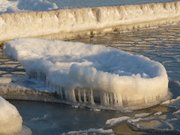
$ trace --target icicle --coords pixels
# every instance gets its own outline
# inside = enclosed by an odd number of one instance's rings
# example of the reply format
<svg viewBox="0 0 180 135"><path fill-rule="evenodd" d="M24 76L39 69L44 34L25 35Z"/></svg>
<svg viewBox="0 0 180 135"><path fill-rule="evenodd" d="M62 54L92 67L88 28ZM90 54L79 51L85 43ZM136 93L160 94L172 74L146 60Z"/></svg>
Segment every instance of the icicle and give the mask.
<svg viewBox="0 0 180 135"><path fill-rule="evenodd" d="M113 101L113 93L109 93L109 104L113 105L114 104Z"/></svg>
<svg viewBox="0 0 180 135"><path fill-rule="evenodd" d="M119 101L122 99L118 100L118 97L115 93L114 95L114 104L118 104L122 105L122 101Z"/></svg>
<svg viewBox="0 0 180 135"><path fill-rule="evenodd" d="M78 101L81 102L82 102L81 97L81 92L79 88L78 91Z"/></svg>
<svg viewBox="0 0 180 135"><path fill-rule="evenodd" d="M90 92L90 103L92 104L96 104L94 102L93 91L91 87Z"/></svg>
<svg viewBox="0 0 180 135"><path fill-rule="evenodd" d="M106 105L109 105L109 93L105 92L106 100Z"/></svg>
<svg viewBox="0 0 180 135"><path fill-rule="evenodd" d="M86 96L86 90L84 89L83 93L84 99L84 103L88 102L87 101L87 97L86 99L87 94Z"/></svg>
<svg viewBox="0 0 180 135"><path fill-rule="evenodd" d="M68 99L72 102L76 102L76 99L74 89L69 89L71 90L67 90L68 94Z"/></svg>

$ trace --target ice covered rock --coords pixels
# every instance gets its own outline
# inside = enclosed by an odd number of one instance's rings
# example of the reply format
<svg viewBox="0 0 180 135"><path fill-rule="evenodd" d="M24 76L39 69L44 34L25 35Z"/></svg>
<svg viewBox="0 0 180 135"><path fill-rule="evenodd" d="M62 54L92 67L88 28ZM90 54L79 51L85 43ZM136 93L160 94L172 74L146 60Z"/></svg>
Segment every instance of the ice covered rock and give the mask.
<svg viewBox="0 0 180 135"><path fill-rule="evenodd" d="M168 3L158 3L139 5L114 6L104 7L85 8L73 9L66 9L50 11L38 12L28 12L9 14L4 14L0 15L0 33L6 33L0 35L0 41L3 41L20 37L28 37L53 34L57 34L59 38L71 38L78 35L84 34L95 33L99 32L102 33L119 29L121 31L125 31L134 29L138 29L142 27L146 27L163 24L175 22L180 22L180 2L170 2ZM23 3L25 1L31 4L40 3L47 0L37 0L39 1L33 0L22 0ZM34 6L28 6L28 8L32 8ZM44 4L48 6L48 2L44 2L47 4Z"/></svg>
<svg viewBox="0 0 180 135"><path fill-rule="evenodd" d="M95 105L99 105L107 107L114 107L118 109L126 108L131 109L136 109L148 107L159 103L168 97L168 77L165 68L158 62L149 59L143 56L134 55L117 49L100 45L92 45L75 42L54 41L39 39L18 39L6 43L4 50L5 54L10 57L19 61L24 67L30 78L34 78L43 81L52 91L56 91L60 99L71 102L76 103Z"/></svg>
<svg viewBox="0 0 180 135"><path fill-rule="evenodd" d="M22 119L17 109L11 104L7 101L1 97L0 98L0 134L6 135L10 135L21 132L22 128Z"/></svg>

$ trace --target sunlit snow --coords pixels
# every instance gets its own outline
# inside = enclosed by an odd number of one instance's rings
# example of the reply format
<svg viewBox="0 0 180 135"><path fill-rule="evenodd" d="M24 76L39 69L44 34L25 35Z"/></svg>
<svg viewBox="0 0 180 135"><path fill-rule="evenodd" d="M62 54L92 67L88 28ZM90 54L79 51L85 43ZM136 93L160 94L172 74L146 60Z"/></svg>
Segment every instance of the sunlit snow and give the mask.
<svg viewBox="0 0 180 135"><path fill-rule="evenodd" d="M151 60L143 56L132 55L132 54L113 48L107 47L100 45L93 45L75 42L54 41L39 39L18 39L6 43L4 50L5 54L10 57L19 61L24 67L29 77L32 78L43 81L51 90L56 92L62 100L71 101L69 102L95 105L99 104L105 106L130 108L133 109L142 108L156 104L168 97L168 77L165 68L159 63Z"/></svg>

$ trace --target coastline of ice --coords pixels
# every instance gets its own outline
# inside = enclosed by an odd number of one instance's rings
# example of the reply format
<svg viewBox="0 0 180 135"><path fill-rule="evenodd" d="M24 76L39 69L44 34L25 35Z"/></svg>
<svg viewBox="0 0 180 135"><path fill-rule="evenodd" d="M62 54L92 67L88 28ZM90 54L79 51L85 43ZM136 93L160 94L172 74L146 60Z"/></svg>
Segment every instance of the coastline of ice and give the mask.
<svg viewBox="0 0 180 135"><path fill-rule="evenodd" d="M6 43L4 50L5 55L19 61L25 69L28 77L43 81L53 92L57 92L60 99L75 103L94 105L99 105L107 107L114 107L118 109L128 108L129 109L134 109L145 108L159 103L168 98L168 77L165 68L159 63L142 56L133 55L114 48L106 47L99 45L91 45L80 43L58 41L54 41L39 39L17 39Z"/></svg>
<svg viewBox="0 0 180 135"><path fill-rule="evenodd" d="M94 34L100 33L104 33L118 30L121 31L125 31L147 27L156 26L166 24L176 23L180 21L180 2L171 2L167 3L158 3L139 5L114 6L106 7L83 8L75 9L65 9L49 11L39 12L24 12L9 14L4 13L0 15L0 33L7 33L0 35L0 41L3 41L21 37L32 37L46 35L48 38L48 35L54 34L58 36L58 38L64 39L69 38L80 36L85 34L90 36Z"/></svg>

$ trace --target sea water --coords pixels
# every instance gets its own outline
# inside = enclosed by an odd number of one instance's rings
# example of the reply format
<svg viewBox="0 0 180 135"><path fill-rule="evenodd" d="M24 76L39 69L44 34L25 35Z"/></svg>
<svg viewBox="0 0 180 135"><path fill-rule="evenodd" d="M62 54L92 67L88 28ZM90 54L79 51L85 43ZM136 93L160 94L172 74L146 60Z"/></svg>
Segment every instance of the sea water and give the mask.
<svg viewBox="0 0 180 135"><path fill-rule="evenodd" d="M176 130L180 129L180 120L179 115L172 115L180 109L180 103L178 102L174 105L168 106L164 106L160 105L150 108L138 111L123 113L116 111L107 111L99 110L94 111L83 108L76 109L70 106L60 104L46 103L35 102L17 101L11 101L17 108L21 114L23 118L25 125L32 129L33 133L39 135L47 135L51 134L56 135L66 132L74 130L83 130L91 128L101 128L105 126L106 120L116 117L127 116L132 116L136 114L143 113L149 113L162 112L164 116L165 121L170 121L170 119L177 119L177 121L172 124ZM180 96L180 46L180 24L175 25L163 26L157 28L152 28L124 33L115 32L110 34L95 36L97 37L86 37L76 40L87 43L98 44L104 44L105 46L109 46L117 48L136 54L141 54L150 58L157 61L161 62L165 67L168 73L169 79L169 88L173 98ZM128 124L120 124L113 128L116 132L125 133L141 133L147 131L140 130L136 131L132 131L132 129L128 128Z"/></svg>
<svg viewBox="0 0 180 135"><path fill-rule="evenodd" d="M142 113L161 112L165 115L164 120L168 120L175 117L171 115L176 112L180 109L180 104L179 102L174 105L168 107L160 105L150 108L138 111L123 113L115 111L94 111L83 108L81 109L76 109L70 106L59 104L47 103L24 101L20 101L10 100L16 106L23 118L25 125L32 129L34 135L58 135L64 132L75 130L82 130L92 128L101 128L105 126L106 120L116 117L127 116L131 116L138 113ZM132 32L124 33L113 33L96 37L86 37L76 40L88 43L99 44L104 44L107 46L111 45L111 46L133 53L137 54L141 54L148 57L152 59L160 62L164 65L167 70L170 82L169 83L169 88L172 94L172 99L180 96L180 42L180 24L172 26L165 26L158 28L141 30ZM159 0L157 1L153 0L130 0L126 1L122 0L115 0L111 1L107 0L101 1L91 0L93 1L71 0L58 0L60 1L53 0L57 5L62 8L84 7L95 6L102 6L122 4L139 4L153 2L159 2L180 1L178 0ZM117 132L129 134L128 133L134 134L135 133L140 134L145 131L140 130L136 131L136 132L129 128L127 124L119 124L113 129ZM180 120L179 115L176 115L177 122L174 122L175 129L180 130Z"/></svg>
<svg viewBox="0 0 180 135"><path fill-rule="evenodd" d="M56 3L57 6L61 8L70 8L85 7L89 7L106 6L123 5L127 5L142 4L149 3L166 2L171 2L180 1L178 0L110 0L112 1L108 0L100 0L102 1L94 0L50 0L55 3Z"/></svg>

